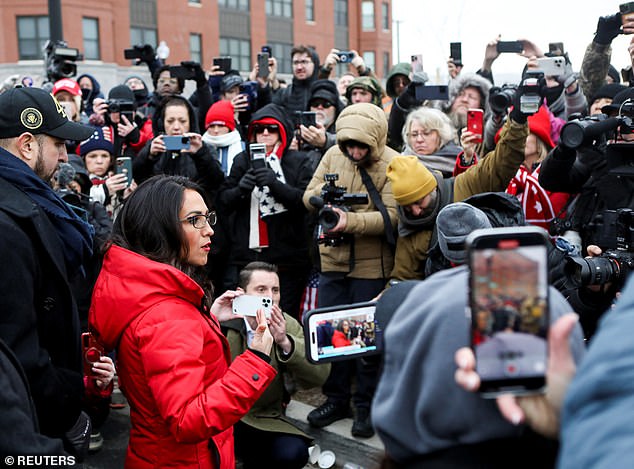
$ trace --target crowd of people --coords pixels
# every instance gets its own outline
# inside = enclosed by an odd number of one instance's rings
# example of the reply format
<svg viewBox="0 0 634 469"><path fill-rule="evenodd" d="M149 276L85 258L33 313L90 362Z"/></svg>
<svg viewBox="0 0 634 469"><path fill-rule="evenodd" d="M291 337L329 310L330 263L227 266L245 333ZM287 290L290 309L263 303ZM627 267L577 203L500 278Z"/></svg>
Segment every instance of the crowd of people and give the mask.
<svg viewBox="0 0 634 469"><path fill-rule="evenodd" d="M0 454L64 455L79 461L105 443L98 431L107 417L115 380L130 405L131 430L126 465L133 467L235 467L236 456L245 467L304 467L313 438L284 417L295 384L321 388L326 400L307 415L308 424L319 428L352 416L351 435L367 439L377 432L387 448L383 467L507 467L511 457L530 467L562 467L620 465L630 452L609 437L629 437L623 406L632 399L625 379L632 366L614 344L627 350L626 328L634 286L625 282L634 262L634 180L628 168L634 129L634 75L611 68L611 41L619 34L634 34L634 17L619 13L601 18L581 64L572 64L563 49L544 52L532 40L519 39L526 62L518 84L494 83L499 36L486 45L482 67L472 74L455 58L448 58L447 99L424 99L420 88L431 86L426 75L399 62L382 83L354 50L347 73L333 77L342 56L333 48L322 62L314 48L299 44L291 50L292 80L287 84L278 76L276 57L270 57L266 74L257 62L248 75L185 61L178 68L146 56L152 84L133 74L106 93L95 76L58 77L43 88L12 86L0 93L0 259L0 364L3 368L0 404L3 422L16 428L16 438L0 438ZM549 231L550 384L546 396L498 399L499 407L475 394L480 381L468 346L466 236L476 229L535 225ZM306 360L302 316L310 309L379 300L376 307L388 310L383 355L312 365ZM321 324L320 346L374 345L374 324ZM272 298L271 314L259 310L240 316L231 311L234 299L245 294ZM539 59L559 56L565 65L559 75L543 74ZM476 318L482 343L487 339L493 315ZM466 125L473 110L484 116L481 133ZM606 411L594 408L604 392L613 396ZM99 343L97 359L88 360L85 343ZM197 88L186 98L182 69ZM623 288L623 296L614 310L609 309ZM492 304L506 304L505 298L488 298ZM576 363L582 364L568 391ZM634 39L627 52L634 62Z"/></svg>

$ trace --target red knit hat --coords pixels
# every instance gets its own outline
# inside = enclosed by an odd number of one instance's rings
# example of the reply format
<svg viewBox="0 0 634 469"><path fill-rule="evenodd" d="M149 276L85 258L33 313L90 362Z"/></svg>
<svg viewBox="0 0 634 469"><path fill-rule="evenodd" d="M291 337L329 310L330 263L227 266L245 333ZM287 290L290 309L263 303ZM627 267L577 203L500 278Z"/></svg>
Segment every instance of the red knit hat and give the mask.
<svg viewBox="0 0 634 469"><path fill-rule="evenodd" d="M227 127L232 131L234 131L236 127L234 115L234 107L230 100L220 100L213 104L209 109L206 115L205 122L205 129L209 128L212 124L219 125L223 125Z"/></svg>
<svg viewBox="0 0 634 469"><path fill-rule="evenodd" d="M551 137L551 123L549 113L546 105L541 105L538 112L532 115L527 118L530 132L534 134L539 138L551 149L556 146ZM501 127L496 134L494 139L496 144L500 140Z"/></svg>
<svg viewBox="0 0 634 469"><path fill-rule="evenodd" d="M534 134L539 138L551 149L555 147L555 145L551 137L551 121L547 110L546 105L542 105L539 109L537 113L528 117L527 119L530 132Z"/></svg>

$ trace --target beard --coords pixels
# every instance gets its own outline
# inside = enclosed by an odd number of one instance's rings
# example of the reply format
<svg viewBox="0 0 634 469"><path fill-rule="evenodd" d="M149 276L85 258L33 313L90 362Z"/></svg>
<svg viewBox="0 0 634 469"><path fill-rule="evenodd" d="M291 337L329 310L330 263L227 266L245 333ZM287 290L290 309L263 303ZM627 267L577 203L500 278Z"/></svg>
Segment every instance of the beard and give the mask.
<svg viewBox="0 0 634 469"><path fill-rule="evenodd" d="M45 163L43 152L43 141L38 143L38 154L35 163L34 171L36 175L46 183L51 184L53 176L58 167L56 165L52 170L47 170Z"/></svg>
<svg viewBox="0 0 634 469"><path fill-rule="evenodd" d="M463 128L467 126L467 116L466 112L462 113L453 112L449 114L450 121L458 133Z"/></svg>

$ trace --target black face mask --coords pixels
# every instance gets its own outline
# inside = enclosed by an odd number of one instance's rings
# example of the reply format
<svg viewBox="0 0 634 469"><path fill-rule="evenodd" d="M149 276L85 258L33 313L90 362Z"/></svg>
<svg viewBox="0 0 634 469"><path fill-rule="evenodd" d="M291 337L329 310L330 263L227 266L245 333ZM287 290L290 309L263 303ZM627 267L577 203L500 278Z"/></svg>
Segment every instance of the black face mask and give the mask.
<svg viewBox="0 0 634 469"><path fill-rule="evenodd" d="M87 88L81 88L81 92L82 98L83 101L87 101L89 98L92 92L92 90Z"/></svg>
<svg viewBox="0 0 634 469"><path fill-rule="evenodd" d="M148 96L148 89L144 88L142 89L133 90L135 101L139 102L143 102Z"/></svg>

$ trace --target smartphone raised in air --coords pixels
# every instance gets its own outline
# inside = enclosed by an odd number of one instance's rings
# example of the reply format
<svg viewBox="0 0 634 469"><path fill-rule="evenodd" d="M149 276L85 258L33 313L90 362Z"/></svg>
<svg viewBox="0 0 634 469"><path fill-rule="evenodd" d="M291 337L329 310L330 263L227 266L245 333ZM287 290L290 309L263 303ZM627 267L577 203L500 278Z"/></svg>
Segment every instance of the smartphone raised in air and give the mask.
<svg viewBox="0 0 634 469"><path fill-rule="evenodd" d="M376 304L371 302L353 304L314 309L306 313L303 318L306 351L306 355L309 361L315 364L344 360L381 353L383 346L383 332L375 317Z"/></svg>
<svg viewBox="0 0 634 469"><path fill-rule="evenodd" d="M455 64L462 64L461 46L461 42L451 42L450 45L450 56Z"/></svg>
<svg viewBox="0 0 634 469"><path fill-rule="evenodd" d="M538 69L543 72L545 76L559 76L565 74L565 58L561 56L557 56L555 57L548 57L538 58L537 61Z"/></svg>
<svg viewBox="0 0 634 469"><path fill-rule="evenodd" d="M414 54L416 55L411 55L411 63L412 71L413 73L422 72L423 70L423 58L422 54Z"/></svg>
<svg viewBox="0 0 634 469"><path fill-rule="evenodd" d="M235 297L232 303L232 310L233 314L245 316L256 316L257 310L261 309L264 311L266 318L270 317L272 305L272 298L263 296L249 295L246 294Z"/></svg>
<svg viewBox="0 0 634 469"><path fill-rule="evenodd" d="M258 72L257 76L263 78L269 78L269 54L264 52L259 53L257 58L258 62Z"/></svg>
<svg viewBox="0 0 634 469"><path fill-rule="evenodd" d="M467 130L479 136L475 142L480 143L482 142L483 128L483 115L484 113L482 109L472 108L474 109L468 109L467 114Z"/></svg>
<svg viewBox="0 0 634 469"><path fill-rule="evenodd" d="M498 41L496 48L498 53L522 53L524 47L522 41Z"/></svg>
<svg viewBox="0 0 634 469"><path fill-rule="evenodd" d="M544 392L547 363L547 336L549 324L547 250L548 236L543 229L536 227L514 227L476 230L467 239L470 272L469 287L469 305L471 316L471 343L476 359L476 370L481 380L480 393L485 397L494 397L504 393L529 394Z"/></svg>

